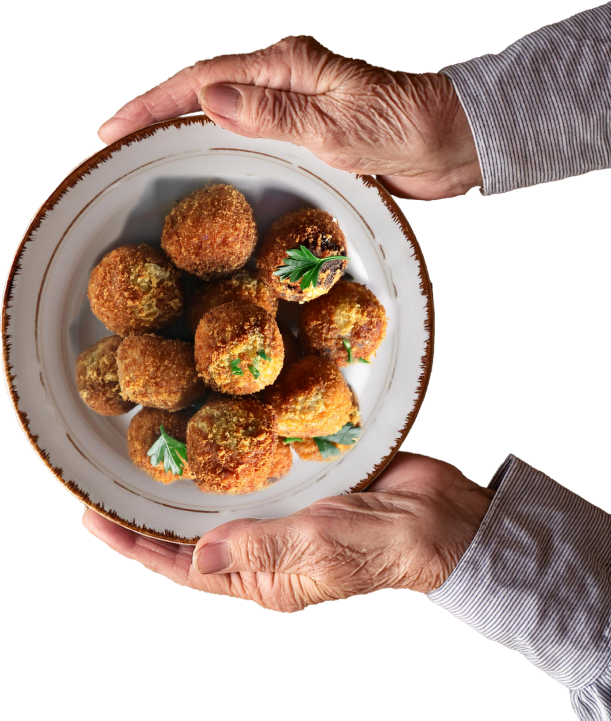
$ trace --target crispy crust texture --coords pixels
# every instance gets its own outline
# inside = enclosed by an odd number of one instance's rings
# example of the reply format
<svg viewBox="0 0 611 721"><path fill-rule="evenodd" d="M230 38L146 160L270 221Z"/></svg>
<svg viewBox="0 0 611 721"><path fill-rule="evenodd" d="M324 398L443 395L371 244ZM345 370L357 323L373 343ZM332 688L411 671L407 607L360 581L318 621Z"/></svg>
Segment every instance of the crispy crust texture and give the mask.
<svg viewBox="0 0 611 721"><path fill-rule="evenodd" d="M312 301L303 310L299 319L299 340L306 353L316 353L331 359L341 367L349 365L349 356L342 340L349 342L354 363L359 359L369 360L379 347L386 334L387 320L384 308L373 293L362 284L349 281L340 281L327 294Z"/></svg>
<svg viewBox="0 0 611 721"><path fill-rule="evenodd" d="M187 318L191 331L195 333L200 320L207 311L220 305L231 302L249 302L263 308L275 317L278 305L278 299L272 292L269 286L261 279L256 271L243 268L229 276L212 283L199 286L194 292L188 305Z"/></svg>
<svg viewBox="0 0 611 721"><path fill-rule="evenodd" d="M171 340L152 335L131 336L123 340L117 353L117 360L119 380L123 397L146 406L171 411L182 409L204 398L206 391L205 386L198 377L194 359L194 347L192 343L176 340Z"/></svg>
<svg viewBox="0 0 611 721"><path fill-rule="evenodd" d="M241 192L232 186L225 184L217 184L197 190L179 202L166 217L161 239L162 247L177 266L205 280L225 276L242 267L253 252L257 242L257 231L252 209Z"/></svg>
<svg viewBox="0 0 611 721"><path fill-rule="evenodd" d="M349 420L353 404L351 391L336 364L329 360L318 356L310 355L294 363L288 370L284 379L266 392L264 400L272 406L278 418L279 434L284 437L308 437L330 435L341 429Z"/></svg>
<svg viewBox="0 0 611 721"><path fill-rule="evenodd" d="M272 458L272 462L267 480L269 484L276 482L286 475L287 475L292 466L293 460L290 445L284 444L284 440L282 438L278 438L277 444Z"/></svg>
<svg viewBox="0 0 611 721"><path fill-rule="evenodd" d="M185 463L182 477L165 471L162 463L155 467L151 465L151 459L146 453L160 436L160 426L163 425L166 433L176 440L185 443L187 434L187 425L193 413L192 409L174 412L150 408L143 408L131 420L127 433L127 449L132 462L156 481L166 484L180 480L191 479L195 478L187 462Z"/></svg>
<svg viewBox="0 0 611 721"><path fill-rule="evenodd" d="M113 416L124 414L128 412L135 406L133 402L123 399L121 395L116 357L117 350L122 341L121 337L113 335L101 339L80 353L76 360L76 383L79 394L83 401L94 411L102 415Z"/></svg>
<svg viewBox="0 0 611 721"><path fill-rule="evenodd" d="M198 326L195 337L195 357L197 369L204 382L214 390L225 394L240 395L252 394L273 383L278 376L283 365L284 353L282 337L275 319L264 309L251 303L235 302L218 306L205 313ZM233 374L231 362L239 358L238 366L243 375ZM256 379L249 368L252 364L257 367L260 376ZM258 356L257 352L265 352L272 360L265 360Z"/></svg>
<svg viewBox="0 0 611 721"><path fill-rule="evenodd" d="M291 444L300 459L306 461L310 461L329 462L337 459L341 456L331 456L323 458L313 438L305 438L300 442L295 442ZM352 423L356 427L361 427L361 416L354 393L353 395L353 405L348 422ZM353 448L357 444L340 444L334 443L335 447L339 449L342 454Z"/></svg>
<svg viewBox="0 0 611 721"><path fill-rule="evenodd" d="M121 246L108 253L91 272L88 288L88 296L93 312L109 330L121 336L164 330L183 314L183 289L181 273L170 261L162 250L145 244Z"/></svg>
<svg viewBox="0 0 611 721"><path fill-rule="evenodd" d="M316 287L301 290L299 281L282 280L274 274L284 262L288 250L304 245L318 258L340 255L347 256L347 248L344 234L337 223L329 213L318 209L306 208L283 215L274 222L265 236L257 261L257 265L262 278L267 282L278 297L302 303L313 299L329 291L333 285L340 279L347 265L347 260L330 261L321 269Z"/></svg>
<svg viewBox="0 0 611 721"><path fill-rule="evenodd" d="M278 438L278 426L275 414L271 407L252 399L227 399L217 400L205 405L189 422L187 433L187 454L190 465L202 490L210 492L230 494L243 494L256 491L267 485Z"/></svg>

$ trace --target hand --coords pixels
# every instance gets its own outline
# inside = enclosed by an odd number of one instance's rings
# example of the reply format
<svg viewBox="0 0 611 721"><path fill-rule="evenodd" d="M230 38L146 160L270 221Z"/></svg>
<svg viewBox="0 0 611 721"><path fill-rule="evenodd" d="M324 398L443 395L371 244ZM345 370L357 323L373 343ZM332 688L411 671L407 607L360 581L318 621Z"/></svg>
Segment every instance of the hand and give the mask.
<svg viewBox="0 0 611 721"><path fill-rule="evenodd" d="M302 609L308 605L370 592L384 588L403 588L428 593L443 584L472 540L488 508L493 493L466 479L454 466L426 457L400 452L380 478L363 493L324 499L287 518L268 520L238 520L222 525L206 534L194 549L147 538L114 524L91 510L86 511L83 521L88 530L115 550L176 582L198 590L252 600L267 608L289 612Z"/></svg>
<svg viewBox="0 0 611 721"><path fill-rule="evenodd" d="M426 199L453 197L483 183L473 137L466 117L449 78L440 74L413 74L390 71L334 54L310 37L290 37L264 50L244 55L220 56L184 69L165 82L128 103L99 129L100 138L107 144L150 124L202 109L217 124L240 135L290 141L306 147L331 166L356 173L377 174L390 191L403 197Z"/></svg>

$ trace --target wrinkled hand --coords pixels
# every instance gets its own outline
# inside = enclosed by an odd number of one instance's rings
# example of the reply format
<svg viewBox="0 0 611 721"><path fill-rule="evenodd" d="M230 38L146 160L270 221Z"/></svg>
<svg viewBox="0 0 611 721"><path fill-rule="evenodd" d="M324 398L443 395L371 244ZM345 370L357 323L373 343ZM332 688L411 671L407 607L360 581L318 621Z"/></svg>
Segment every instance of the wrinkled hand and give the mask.
<svg viewBox="0 0 611 721"><path fill-rule="evenodd" d="M244 136L286 140L306 147L331 166L352 172L375 174L393 192L404 197L432 199L459 195L482 183L475 145L467 120L449 78L440 74L414 74L390 71L334 54L310 37L290 37L264 50L248 54L221 56L184 69L165 82L128 103L100 128L99 135L104 142L110 143L129 133L153 123L203 109L208 116L222 127Z"/></svg>
<svg viewBox="0 0 611 721"><path fill-rule="evenodd" d="M149 539L116 525L89 509L82 520L89 530L115 550L176 582L202 591L253 600L266 608L290 612L318 603L387 588L404 588L426 593L439 587L447 578L473 538L488 508L493 493L466 479L454 466L426 457L400 452L381 477L366 492L321 500L286 518L270 520L236 520L208 532L194 548Z"/></svg>

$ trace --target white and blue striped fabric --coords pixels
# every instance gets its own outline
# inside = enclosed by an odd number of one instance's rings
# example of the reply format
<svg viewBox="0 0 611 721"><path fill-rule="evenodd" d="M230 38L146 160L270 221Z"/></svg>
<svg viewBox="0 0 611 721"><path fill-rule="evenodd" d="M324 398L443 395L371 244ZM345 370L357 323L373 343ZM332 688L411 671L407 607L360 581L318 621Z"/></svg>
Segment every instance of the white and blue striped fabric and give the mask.
<svg viewBox="0 0 611 721"><path fill-rule="evenodd" d="M474 539L450 576L440 588L429 594L429 599L441 606L488 638L520 652L530 661L569 688L574 709L583 721L606 721L611 719L611 515L592 505L513 456L508 456L489 486L496 491L490 507Z"/></svg>
<svg viewBox="0 0 611 721"><path fill-rule="evenodd" d="M475 140L483 177L483 195L489 195L611 167L611 2L574 16L562 22L545 27L521 39L497 55L487 55L445 68L441 72L450 77L469 121Z"/></svg>

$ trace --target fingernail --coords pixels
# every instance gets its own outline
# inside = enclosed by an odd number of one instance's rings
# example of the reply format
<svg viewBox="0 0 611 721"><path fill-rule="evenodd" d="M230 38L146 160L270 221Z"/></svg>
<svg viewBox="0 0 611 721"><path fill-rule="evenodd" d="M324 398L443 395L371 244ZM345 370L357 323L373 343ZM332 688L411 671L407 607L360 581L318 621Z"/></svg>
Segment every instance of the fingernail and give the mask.
<svg viewBox="0 0 611 721"><path fill-rule="evenodd" d="M238 102L241 97L240 92L234 87L227 85L218 84L204 87L200 93L199 97L200 103L204 109L208 109L213 113L224 117L232 119L237 117L237 110Z"/></svg>
<svg viewBox="0 0 611 721"><path fill-rule="evenodd" d="M232 561L229 544L226 542L209 543L201 547L197 553L194 562L196 568L200 573L205 574L217 573L229 567Z"/></svg>

